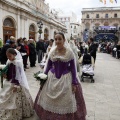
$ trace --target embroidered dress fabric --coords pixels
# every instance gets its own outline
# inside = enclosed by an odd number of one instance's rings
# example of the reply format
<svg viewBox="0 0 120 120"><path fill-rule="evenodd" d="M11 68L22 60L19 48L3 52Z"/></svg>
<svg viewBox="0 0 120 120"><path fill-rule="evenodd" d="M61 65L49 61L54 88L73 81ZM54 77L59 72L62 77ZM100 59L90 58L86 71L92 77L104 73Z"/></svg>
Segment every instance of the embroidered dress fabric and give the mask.
<svg viewBox="0 0 120 120"><path fill-rule="evenodd" d="M54 62L53 63L50 59L48 62L48 66L45 72L45 74L48 74L49 69L54 75L55 73L55 77L58 79L60 79L62 75L68 74L70 71L72 74L72 84L76 84L74 85L78 84L78 81L76 77L75 67L73 66L75 66L74 61L75 60L71 60L67 62L63 62L59 60Z"/></svg>

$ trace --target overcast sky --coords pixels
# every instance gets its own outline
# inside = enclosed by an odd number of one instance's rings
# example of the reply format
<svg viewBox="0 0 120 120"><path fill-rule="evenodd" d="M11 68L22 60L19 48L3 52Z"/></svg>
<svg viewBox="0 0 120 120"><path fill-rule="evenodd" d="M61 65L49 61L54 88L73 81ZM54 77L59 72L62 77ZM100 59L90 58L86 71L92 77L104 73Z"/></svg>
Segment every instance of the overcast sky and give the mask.
<svg viewBox="0 0 120 120"><path fill-rule="evenodd" d="M114 2L113 4L109 2L111 0L106 0L106 5L103 5L105 4L98 1L100 0L46 0L47 3L49 3L50 8L55 8L60 9L66 12L71 11L72 11L77 14L78 20L81 21L78 19L81 19L81 12L82 8L86 8L97 7L112 7L119 6L120 8L120 0L117 0L117 3ZM112 0L114 1L116 0Z"/></svg>

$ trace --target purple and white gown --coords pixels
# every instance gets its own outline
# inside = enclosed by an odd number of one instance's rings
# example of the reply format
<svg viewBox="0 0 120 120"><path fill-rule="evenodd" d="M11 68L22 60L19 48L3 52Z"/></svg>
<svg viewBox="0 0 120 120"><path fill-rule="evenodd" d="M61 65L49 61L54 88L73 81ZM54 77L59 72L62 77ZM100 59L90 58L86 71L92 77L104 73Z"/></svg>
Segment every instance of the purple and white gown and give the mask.
<svg viewBox="0 0 120 120"><path fill-rule="evenodd" d="M33 103L32 98L29 92L27 81L25 80L26 78L23 67L22 62L18 60L16 60L12 62L10 61L9 60L7 64L8 66L7 80L4 80L3 88L0 91L0 120L23 120L23 118L27 118L32 116L34 112L33 111ZM17 89L17 91L15 92L13 92L13 87L16 87ZM24 82L25 81L27 82Z"/></svg>
<svg viewBox="0 0 120 120"><path fill-rule="evenodd" d="M48 63L45 72L48 76L48 79L43 87L43 89L39 91L34 104L35 110L40 119L41 120L85 120L86 112L86 108L82 92L82 89L80 83L76 74L76 71L73 52L70 49L66 48L66 52L65 55L62 56L56 55L55 50L52 51L48 60ZM76 85L77 89L75 93L72 92L72 84L75 85Z"/></svg>

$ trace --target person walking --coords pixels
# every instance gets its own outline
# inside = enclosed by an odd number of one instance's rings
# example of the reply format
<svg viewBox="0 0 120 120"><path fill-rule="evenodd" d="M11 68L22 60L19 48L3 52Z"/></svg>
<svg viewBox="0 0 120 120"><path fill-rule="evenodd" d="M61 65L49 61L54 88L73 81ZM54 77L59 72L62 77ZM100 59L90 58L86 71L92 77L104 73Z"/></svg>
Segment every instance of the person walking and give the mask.
<svg viewBox="0 0 120 120"><path fill-rule="evenodd" d="M33 42L34 42L32 38L31 40L30 38L28 46L29 48L29 57L30 63L30 67L37 67L35 66L36 60L36 50L35 46Z"/></svg>
<svg viewBox="0 0 120 120"><path fill-rule="evenodd" d="M23 64L21 60L16 59L16 54L17 56L16 50L12 49L14 48L9 48L6 53L8 59L7 63L8 69L7 74L3 74L4 78L6 78L6 80L4 82L3 87L0 91L0 119L3 120L23 120L23 118L28 118L32 116L34 112L33 109L33 103L32 98L29 91L29 88L26 76L23 68Z"/></svg>
<svg viewBox="0 0 120 120"><path fill-rule="evenodd" d="M94 41L93 38L90 38L89 40L90 46L89 47L89 51L90 55L94 58L94 62L95 64L96 57L97 47L95 43L94 45Z"/></svg>
<svg viewBox="0 0 120 120"><path fill-rule="evenodd" d="M44 55L44 43L42 39L40 39L36 44L36 48L38 55L38 62L39 64L42 60Z"/></svg>
<svg viewBox="0 0 120 120"><path fill-rule="evenodd" d="M65 38L63 33L57 33L55 36L55 41L54 45L51 49L49 53L48 58L44 71L44 73L48 75L48 78L41 91L41 89L40 89L36 98L34 106L36 112L39 117L40 120L85 120L86 114L86 108L82 92L82 87L81 89L80 81L77 74L76 69L74 53L72 51L69 45L69 44Z"/></svg>

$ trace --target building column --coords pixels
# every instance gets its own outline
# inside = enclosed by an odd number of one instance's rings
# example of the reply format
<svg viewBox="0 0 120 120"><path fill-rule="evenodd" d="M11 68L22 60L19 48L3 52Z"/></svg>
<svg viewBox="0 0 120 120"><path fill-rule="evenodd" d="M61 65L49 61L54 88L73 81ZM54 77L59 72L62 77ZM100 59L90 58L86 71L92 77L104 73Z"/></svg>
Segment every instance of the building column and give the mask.
<svg viewBox="0 0 120 120"><path fill-rule="evenodd" d="M1 15L0 20L0 27L1 25L0 30L0 37L3 41L3 22L2 17L3 19L2 10L1 8L0 10L0 17Z"/></svg>
<svg viewBox="0 0 120 120"><path fill-rule="evenodd" d="M24 16L21 15L20 18L20 37L25 37L25 25Z"/></svg>
<svg viewBox="0 0 120 120"><path fill-rule="evenodd" d="M54 39L54 30L52 26L51 25L49 32L49 39Z"/></svg>
<svg viewBox="0 0 120 120"><path fill-rule="evenodd" d="M30 28L29 23L27 18L26 18L24 18L24 37L28 39L29 39L29 26Z"/></svg>
<svg viewBox="0 0 120 120"><path fill-rule="evenodd" d="M17 21L16 34L16 38L20 38L21 36L21 21L19 13L17 16Z"/></svg>
<svg viewBox="0 0 120 120"><path fill-rule="evenodd" d="M41 39L44 39L44 28L43 26L41 37ZM40 35L40 34L39 33L39 35Z"/></svg>
<svg viewBox="0 0 120 120"><path fill-rule="evenodd" d="M20 36L21 37L22 37L23 29L23 20L21 15L20 18L20 34L19 32Z"/></svg>

